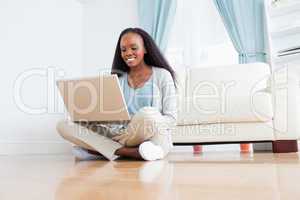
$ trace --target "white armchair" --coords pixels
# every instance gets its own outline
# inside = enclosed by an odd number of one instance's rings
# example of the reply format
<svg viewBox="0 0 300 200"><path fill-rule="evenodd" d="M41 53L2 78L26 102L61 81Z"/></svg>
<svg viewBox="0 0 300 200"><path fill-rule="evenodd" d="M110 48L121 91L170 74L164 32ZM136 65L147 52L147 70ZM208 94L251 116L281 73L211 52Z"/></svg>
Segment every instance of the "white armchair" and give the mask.
<svg viewBox="0 0 300 200"><path fill-rule="evenodd" d="M179 84L178 95L178 118L176 130L173 136L173 141L175 145L214 144L222 143L265 142L272 142L273 146L273 152L293 152L297 151L297 140L300 136L299 123L299 107L298 78L291 71L285 70L277 71L271 75L268 64L262 63L248 64L201 68L189 68L178 73Z"/></svg>

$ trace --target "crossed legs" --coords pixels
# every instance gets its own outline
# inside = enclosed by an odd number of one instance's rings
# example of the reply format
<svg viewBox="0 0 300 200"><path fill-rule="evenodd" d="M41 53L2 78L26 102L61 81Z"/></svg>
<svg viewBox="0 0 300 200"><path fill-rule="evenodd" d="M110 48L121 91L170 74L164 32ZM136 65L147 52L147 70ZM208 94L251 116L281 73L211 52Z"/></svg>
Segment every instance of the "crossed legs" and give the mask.
<svg viewBox="0 0 300 200"><path fill-rule="evenodd" d="M166 134L166 129L162 126L163 118L161 114L153 108L151 109L147 108L142 108L133 118L129 124L127 129L119 136L126 136L124 143L120 143L117 139L114 140L105 136L101 135L89 128L85 126L80 125L76 123L65 121L60 121L57 125L57 129L59 133L63 138L72 143L81 147L92 151L99 152L111 160L113 160L119 156L123 156L141 159L142 157L139 151L139 145L145 141L150 140L153 144L162 148L164 152L164 156L169 152L170 148L170 135Z"/></svg>

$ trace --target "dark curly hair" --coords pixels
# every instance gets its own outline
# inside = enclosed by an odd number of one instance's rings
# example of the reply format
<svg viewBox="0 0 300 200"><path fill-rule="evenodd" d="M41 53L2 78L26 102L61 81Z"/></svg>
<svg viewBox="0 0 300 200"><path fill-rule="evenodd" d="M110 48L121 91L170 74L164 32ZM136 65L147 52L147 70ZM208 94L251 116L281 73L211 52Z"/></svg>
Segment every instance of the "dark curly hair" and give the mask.
<svg viewBox="0 0 300 200"><path fill-rule="evenodd" d="M112 65L111 74L116 74L121 77L123 73L129 72L130 69L124 61L121 56L121 52L120 43L122 36L128 33L135 33L141 36L143 40L145 49L148 53L144 55L144 60L147 65L165 69L170 72L171 76L172 76L175 87L176 87L177 83L174 70L171 67L160 51L154 40L152 38L147 32L139 28L128 28L124 30L123 30L120 35L117 44L116 48Z"/></svg>

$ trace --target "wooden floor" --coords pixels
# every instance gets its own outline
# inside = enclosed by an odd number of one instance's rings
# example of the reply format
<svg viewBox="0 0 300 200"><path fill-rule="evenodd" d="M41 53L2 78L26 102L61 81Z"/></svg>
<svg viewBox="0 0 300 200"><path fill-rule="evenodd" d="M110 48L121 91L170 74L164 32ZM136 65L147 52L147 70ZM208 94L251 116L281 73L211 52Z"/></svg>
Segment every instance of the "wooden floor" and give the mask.
<svg viewBox="0 0 300 200"><path fill-rule="evenodd" d="M294 153L286 154L258 153L241 154L237 152L209 152L198 155L177 152L170 154L167 160L152 162L131 161L121 160L115 162L99 161L93 161L75 162L73 156L0 156L0 200L7 200L103 200L114 200L121 199L136 200L174 199L191 200L216 199L245 200L249 199L278 200L300 199L300 169L299 154Z"/></svg>

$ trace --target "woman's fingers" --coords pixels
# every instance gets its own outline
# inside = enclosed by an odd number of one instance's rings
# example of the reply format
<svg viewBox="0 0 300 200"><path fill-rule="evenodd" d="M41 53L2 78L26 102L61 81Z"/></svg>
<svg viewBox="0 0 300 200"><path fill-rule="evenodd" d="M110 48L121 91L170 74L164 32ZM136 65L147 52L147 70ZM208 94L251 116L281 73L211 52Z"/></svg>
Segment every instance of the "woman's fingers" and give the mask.
<svg viewBox="0 0 300 200"><path fill-rule="evenodd" d="M121 139L118 141L118 142L123 145L125 144L128 138L129 137L125 137Z"/></svg>
<svg viewBox="0 0 300 200"><path fill-rule="evenodd" d="M129 135L127 134L120 134L122 135L118 135L111 138L115 141L118 141L123 140L129 138Z"/></svg>
<svg viewBox="0 0 300 200"><path fill-rule="evenodd" d="M124 145L130 136L128 135L130 134L121 134L123 135L114 136L112 139L117 142Z"/></svg>

